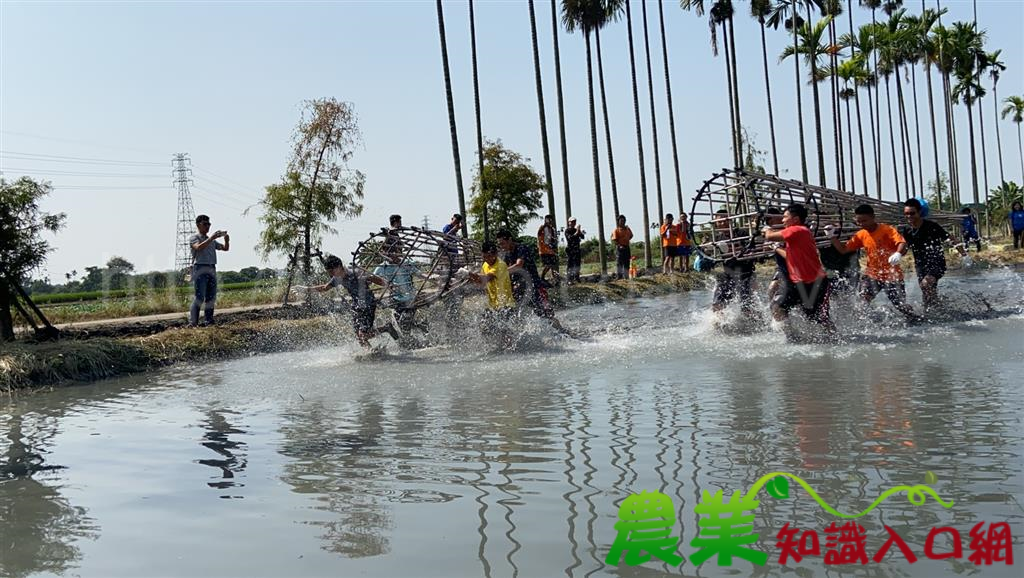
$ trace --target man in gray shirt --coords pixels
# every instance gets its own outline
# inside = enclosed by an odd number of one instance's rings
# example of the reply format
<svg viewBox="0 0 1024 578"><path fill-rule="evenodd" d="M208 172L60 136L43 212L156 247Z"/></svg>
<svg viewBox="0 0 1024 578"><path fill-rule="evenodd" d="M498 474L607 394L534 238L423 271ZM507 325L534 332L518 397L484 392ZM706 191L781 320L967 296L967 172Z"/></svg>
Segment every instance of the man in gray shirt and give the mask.
<svg viewBox="0 0 1024 578"><path fill-rule="evenodd" d="M204 307L204 325L212 324L217 289L216 284L216 250L228 251L230 243L228 232L221 229L208 236L211 225L209 217L205 215L199 215L196 219L198 233L189 239L193 258L192 280L194 285L195 297L190 310L189 326L197 326L200 307ZM223 244L215 240L223 236Z"/></svg>

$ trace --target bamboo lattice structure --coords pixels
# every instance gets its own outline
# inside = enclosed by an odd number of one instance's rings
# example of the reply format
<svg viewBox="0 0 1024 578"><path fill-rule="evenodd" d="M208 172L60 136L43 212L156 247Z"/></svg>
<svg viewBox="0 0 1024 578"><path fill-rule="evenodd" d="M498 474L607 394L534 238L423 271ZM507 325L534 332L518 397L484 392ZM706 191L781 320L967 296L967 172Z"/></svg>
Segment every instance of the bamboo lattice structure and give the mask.
<svg viewBox="0 0 1024 578"><path fill-rule="evenodd" d="M854 209L861 204L872 205L877 221L895 226L903 223L903 203L880 200L852 193L812 185L798 181L746 171L725 169L705 182L694 198L690 214L690 238L699 251L715 261L736 260L758 260L770 257L774 251L771 243L766 243L760 233L764 226L781 227L781 215L788 205L799 202L808 209L807 225L820 248L832 244L824 228L830 224L840 227L840 240L847 241L859 228L854 221ZM927 217L946 227L959 225L963 215L932 210Z"/></svg>
<svg viewBox="0 0 1024 578"><path fill-rule="evenodd" d="M468 282L468 276L456 274L460 268L478 268L482 260L479 244L472 240L418 227L402 227L393 229L384 228L360 243L353 255L352 265L357 269L372 273L384 279L386 285L368 284L382 307L416 309L430 305Z"/></svg>

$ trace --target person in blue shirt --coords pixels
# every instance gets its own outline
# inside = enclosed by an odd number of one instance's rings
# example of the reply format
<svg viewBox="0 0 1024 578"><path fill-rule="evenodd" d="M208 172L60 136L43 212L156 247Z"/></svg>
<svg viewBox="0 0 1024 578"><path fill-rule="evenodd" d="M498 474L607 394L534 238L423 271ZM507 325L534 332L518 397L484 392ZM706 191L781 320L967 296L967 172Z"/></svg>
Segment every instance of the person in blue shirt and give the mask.
<svg viewBox="0 0 1024 578"><path fill-rule="evenodd" d="M1015 201L1012 205L1009 216L1013 237L1013 243L1014 249L1024 248L1024 206L1021 201Z"/></svg>
<svg viewBox="0 0 1024 578"><path fill-rule="evenodd" d="M455 235L459 234L459 231L464 228L464 220L462 215L456 212L452 217L449 223L442 228L442 232L447 235Z"/></svg>
<svg viewBox="0 0 1024 578"><path fill-rule="evenodd" d="M963 235L963 241L965 249L969 246L970 242L973 240L979 253L981 249L980 235L977 229L977 217L974 215L969 207L964 207L961 212L964 216L961 224Z"/></svg>

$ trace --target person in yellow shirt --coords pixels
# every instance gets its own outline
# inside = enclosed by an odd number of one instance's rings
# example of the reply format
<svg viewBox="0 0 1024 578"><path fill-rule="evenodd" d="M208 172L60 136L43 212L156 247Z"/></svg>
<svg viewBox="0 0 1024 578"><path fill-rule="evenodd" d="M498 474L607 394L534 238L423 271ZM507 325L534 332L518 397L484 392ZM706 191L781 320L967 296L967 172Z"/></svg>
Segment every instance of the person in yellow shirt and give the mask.
<svg viewBox="0 0 1024 578"><path fill-rule="evenodd" d="M512 338L511 323L515 314L516 302L513 295L511 279L507 264L503 260L499 259L497 245L491 241L482 244L482 256L483 262L480 273L470 273L470 280L483 286L488 298L488 309L482 320L482 330L485 335L496 337L504 345L509 345Z"/></svg>
<svg viewBox="0 0 1024 578"><path fill-rule="evenodd" d="M612 234L611 239L616 246L616 274L618 279L627 279L630 265L630 242L633 237L633 233L630 228L626 225L626 217L620 214L617 218L617 225Z"/></svg>
<svg viewBox="0 0 1024 578"><path fill-rule="evenodd" d="M832 238L832 247L842 254L847 254L861 249L865 249L867 260L865 271L860 283L859 292L865 303L870 303L883 289L894 307L911 320L917 320L921 318L906 301L906 292L902 270L899 264L908 249L907 244L904 239L893 226L876 222L874 211L870 205L863 204L854 209L854 220L860 228L855 235L844 244L839 240L839 230L831 225L826 226L826 230Z"/></svg>

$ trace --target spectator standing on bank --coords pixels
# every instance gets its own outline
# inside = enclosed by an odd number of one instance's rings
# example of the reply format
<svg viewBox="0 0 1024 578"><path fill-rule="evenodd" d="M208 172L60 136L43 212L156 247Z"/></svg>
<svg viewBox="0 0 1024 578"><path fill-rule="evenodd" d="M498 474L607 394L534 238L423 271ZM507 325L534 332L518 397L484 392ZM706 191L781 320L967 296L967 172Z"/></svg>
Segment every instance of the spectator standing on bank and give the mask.
<svg viewBox="0 0 1024 578"><path fill-rule="evenodd" d="M567 222L567 226L564 233L566 240L567 271L566 274L568 283L578 283L580 279L580 274L582 259L582 254L580 246L585 234L575 217L570 217Z"/></svg>
<svg viewBox="0 0 1024 578"><path fill-rule="evenodd" d="M612 234L611 239L616 247L616 275L618 279L627 279L630 265L630 242L633 237L633 233L630 228L626 225L626 217L620 214L617 218L617 225Z"/></svg>
<svg viewBox="0 0 1024 578"><path fill-rule="evenodd" d="M538 250L543 268L541 272L541 279L545 280L549 271L552 275L552 282L557 285L560 281L559 268L557 252L558 240L558 235L553 215L547 215L537 234Z"/></svg>
<svg viewBox="0 0 1024 578"><path fill-rule="evenodd" d="M1014 249L1024 248L1024 205L1019 201L1015 201L1012 205L1009 217L1011 225L1013 237L1013 243Z"/></svg>
<svg viewBox="0 0 1024 578"><path fill-rule="evenodd" d="M216 264L217 260L216 251L229 251L230 241L227 230L219 230L209 235L211 225L210 218L206 215L200 215L195 219L198 233L189 239L193 260L192 278L194 287L194 300L190 308L189 325L194 327L198 325L200 307L204 309L204 325L209 325L213 323L213 318L217 288L216 277ZM219 237L224 239L223 243L218 242Z"/></svg>

